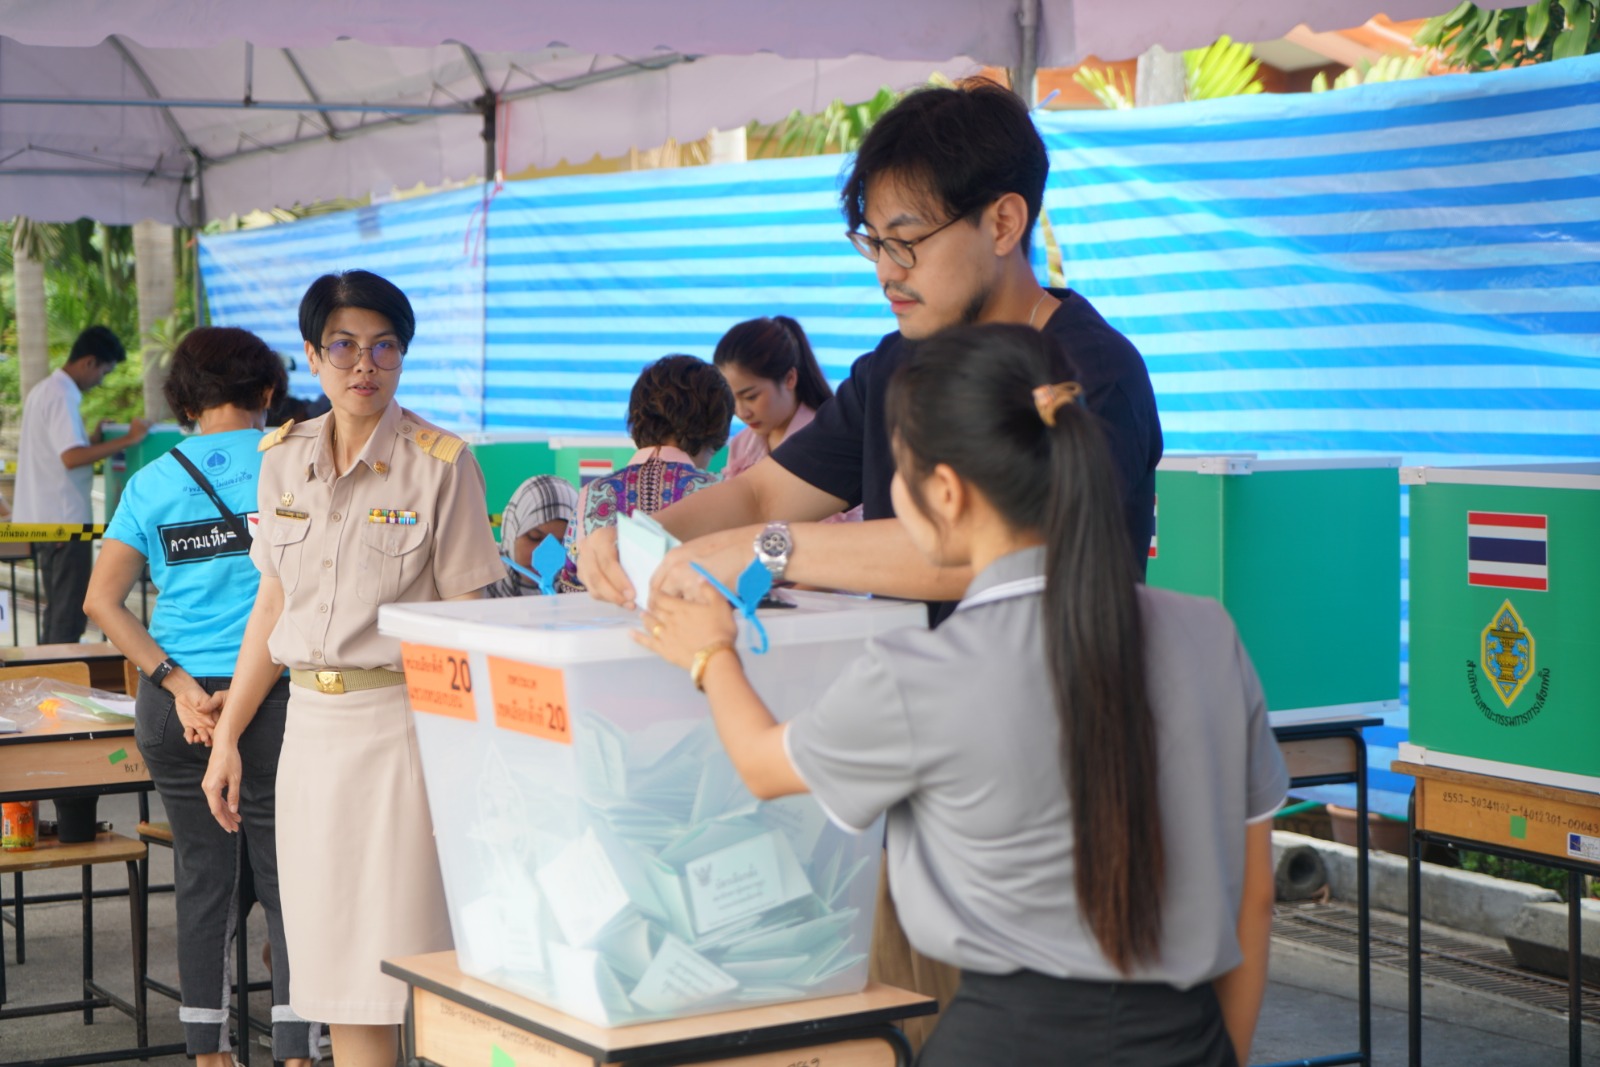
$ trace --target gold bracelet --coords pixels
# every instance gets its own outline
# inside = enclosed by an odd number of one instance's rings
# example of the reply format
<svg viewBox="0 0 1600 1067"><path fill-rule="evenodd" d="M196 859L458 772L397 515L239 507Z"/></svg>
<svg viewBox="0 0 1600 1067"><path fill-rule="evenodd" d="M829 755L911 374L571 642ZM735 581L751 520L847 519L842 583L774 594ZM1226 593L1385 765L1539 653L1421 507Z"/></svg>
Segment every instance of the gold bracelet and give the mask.
<svg viewBox="0 0 1600 1067"><path fill-rule="evenodd" d="M737 653L732 642L728 641L717 641L699 650L694 657L689 670L690 679L697 690L704 692L703 680L705 672L710 662L718 653L725 652L734 653L737 659Z"/></svg>

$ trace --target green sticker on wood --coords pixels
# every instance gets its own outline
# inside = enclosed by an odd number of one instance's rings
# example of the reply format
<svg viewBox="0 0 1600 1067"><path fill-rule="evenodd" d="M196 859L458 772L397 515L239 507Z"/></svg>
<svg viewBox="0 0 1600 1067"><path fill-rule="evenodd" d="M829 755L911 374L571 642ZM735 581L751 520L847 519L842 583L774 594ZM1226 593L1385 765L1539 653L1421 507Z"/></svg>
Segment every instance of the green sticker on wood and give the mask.
<svg viewBox="0 0 1600 1067"><path fill-rule="evenodd" d="M127 753L125 749L119 749L110 754L108 758L110 763L114 765L119 763L128 758Z"/></svg>
<svg viewBox="0 0 1600 1067"><path fill-rule="evenodd" d="M501 1049L497 1046L491 1046L491 1063L490 1067L515 1067L515 1060Z"/></svg>
<svg viewBox="0 0 1600 1067"><path fill-rule="evenodd" d="M1512 837L1518 839L1525 839L1527 835L1527 819L1522 816L1514 816L1510 817L1510 832Z"/></svg>

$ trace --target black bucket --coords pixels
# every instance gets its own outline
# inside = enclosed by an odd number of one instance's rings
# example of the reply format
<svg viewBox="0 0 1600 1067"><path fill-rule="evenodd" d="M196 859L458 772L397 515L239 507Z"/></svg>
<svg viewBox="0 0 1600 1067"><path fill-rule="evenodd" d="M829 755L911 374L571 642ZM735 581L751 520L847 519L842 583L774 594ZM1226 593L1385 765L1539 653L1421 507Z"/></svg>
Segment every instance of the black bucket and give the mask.
<svg viewBox="0 0 1600 1067"><path fill-rule="evenodd" d="M97 830L97 796L73 798L59 798L54 801L57 817L57 829L58 841L63 844L82 843L95 840Z"/></svg>

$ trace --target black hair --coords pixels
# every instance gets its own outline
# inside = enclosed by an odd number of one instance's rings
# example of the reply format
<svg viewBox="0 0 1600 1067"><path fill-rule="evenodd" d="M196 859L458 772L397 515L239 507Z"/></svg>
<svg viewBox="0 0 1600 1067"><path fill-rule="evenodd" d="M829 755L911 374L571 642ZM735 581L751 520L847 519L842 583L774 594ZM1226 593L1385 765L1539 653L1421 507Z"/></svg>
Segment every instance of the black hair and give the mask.
<svg viewBox="0 0 1600 1067"><path fill-rule="evenodd" d="M627 430L639 448L672 444L694 457L706 449L718 450L726 443L734 411L734 400L731 390L722 376L711 364L692 356L679 354L663 357L645 368L631 390L627 416Z"/></svg>
<svg viewBox="0 0 1600 1067"><path fill-rule="evenodd" d="M719 340L713 355L714 366L735 365L759 377L773 381L782 381L791 370L797 371L796 396L801 404L816 410L833 395L804 331L797 321L786 315L748 320L735 325Z"/></svg>
<svg viewBox="0 0 1600 1067"><path fill-rule="evenodd" d="M947 219L966 218L978 213L1006 193L1020 194L1027 206L1028 224L1019 244L1026 254L1031 245L1032 229L1040 214L1049 165L1046 149L1021 98L987 78L974 78L954 88L924 88L911 92L873 124L855 155L840 197L850 229L859 230L864 225L868 184L879 176L892 175L910 191L945 209Z"/></svg>
<svg viewBox="0 0 1600 1067"><path fill-rule="evenodd" d="M287 370L283 359L255 334L236 327L198 327L189 331L175 347L163 391L168 404L184 428L192 430L201 412L227 404L252 412L266 408L269 388L274 400L287 394Z"/></svg>
<svg viewBox="0 0 1600 1067"><path fill-rule="evenodd" d="M335 311L345 308L358 308L373 311L387 318L399 341L403 352L408 350L415 333L415 315L405 293L387 279L365 270L350 270L342 273L322 275L308 287L299 306L299 327L303 340L320 347L327 320Z"/></svg>
<svg viewBox="0 0 1600 1067"><path fill-rule="evenodd" d="M69 364L81 358L92 357L101 365L114 366L123 363L126 358L126 351L120 339L105 325L92 325L82 331L74 341L66 361Z"/></svg>
<svg viewBox="0 0 1600 1067"><path fill-rule="evenodd" d="M945 465L989 502L1013 530L1038 533L1046 545L1044 636L1062 731L1062 766L1072 812L1076 894L1084 920L1108 959L1124 973L1158 954L1165 864L1157 789L1155 732L1145 676L1143 629L1117 474L1096 417L1085 407L1069 403L1055 412L1055 426L1047 425L1033 398L1034 388L1073 379L1068 359L1053 341L1031 328L1012 325L952 327L916 344L890 384L886 411L899 468L915 506L927 512L917 488L936 466Z"/></svg>

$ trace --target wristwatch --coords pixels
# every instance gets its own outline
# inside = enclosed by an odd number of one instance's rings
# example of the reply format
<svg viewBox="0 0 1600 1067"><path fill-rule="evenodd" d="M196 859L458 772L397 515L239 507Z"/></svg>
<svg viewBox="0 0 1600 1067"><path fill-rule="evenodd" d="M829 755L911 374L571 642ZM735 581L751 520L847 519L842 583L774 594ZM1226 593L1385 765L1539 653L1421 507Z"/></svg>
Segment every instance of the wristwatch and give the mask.
<svg viewBox="0 0 1600 1067"><path fill-rule="evenodd" d="M177 664L169 657L160 662L148 675L148 679L153 686L160 688L164 680L173 670L177 668Z"/></svg>
<svg viewBox="0 0 1600 1067"><path fill-rule="evenodd" d="M793 538L788 524L783 522L774 522L767 525L755 540L754 549L756 557L768 571L774 582L783 580L793 548Z"/></svg>

